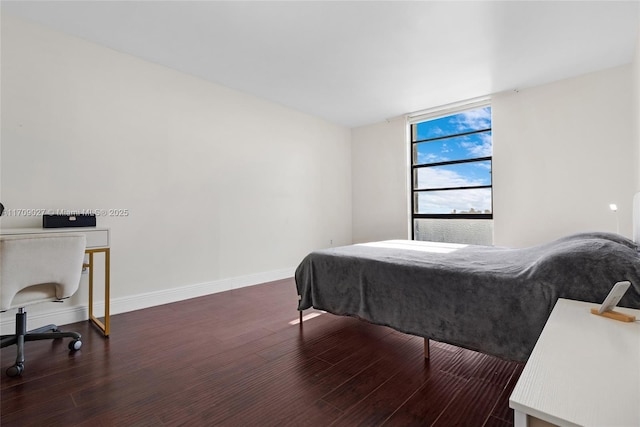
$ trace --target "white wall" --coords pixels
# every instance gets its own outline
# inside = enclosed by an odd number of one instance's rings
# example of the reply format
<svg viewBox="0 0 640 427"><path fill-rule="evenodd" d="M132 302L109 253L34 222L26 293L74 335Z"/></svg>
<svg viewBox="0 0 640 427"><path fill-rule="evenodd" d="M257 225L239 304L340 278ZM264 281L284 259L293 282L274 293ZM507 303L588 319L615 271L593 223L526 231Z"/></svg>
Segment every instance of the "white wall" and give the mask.
<svg viewBox="0 0 640 427"><path fill-rule="evenodd" d="M221 283L249 284L268 278L290 276L302 257L315 248L351 243L351 163L350 130L281 106L10 17L5 13L2 17L1 81L2 97L1 195L5 208L86 209L129 209L127 217L99 217L97 225L111 228L112 260L112 294L115 312L127 298L178 289L172 295L181 295L180 288L198 287L197 293L219 290ZM41 216L4 217L2 227L41 226ZM74 299L74 303L87 305L84 294ZM292 310L296 310L295 289L292 289Z"/></svg>
<svg viewBox="0 0 640 427"><path fill-rule="evenodd" d="M574 232L596 230L616 232L616 217L609 209L609 203L618 203L621 234L632 237L631 203L638 179L637 144L633 137L633 129L632 96L629 88L633 81L631 65L582 76L520 91L494 96L492 101L494 148L493 164L494 176L494 245L521 247L541 243ZM406 142L404 124L394 120L353 130L353 234L355 242L382 238L400 238L407 233L407 201Z"/></svg>
<svg viewBox="0 0 640 427"><path fill-rule="evenodd" d="M409 239L407 178L408 154L406 139L406 125L404 119L396 119L368 126L352 129L352 173L353 199L353 243L391 239Z"/></svg>
<svg viewBox="0 0 640 427"><path fill-rule="evenodd" d="M636 142L636 149L634 157L636 161L637 180L636 191L640 191L640 31L636 41L636 46L632 68L633 90L634 104L633 111L634 131L635 133L634 138ZM639 12L639 22L640 20L640 10Z"/></svg>
<svg viewBox="0 0 640 427"><path fill-rule="evenodd" d="M636 187L637 167L633 154L637 145L633 138L632 98L630 88L632 82L631 65L590 74L520 91L495 96L492 101L494 146L494 241L495 245L520 246L534 244L575 232L590 230L616 231L616 215L609 210L609 203L617 203L621 235L632 237L632 198Z"/></svg>

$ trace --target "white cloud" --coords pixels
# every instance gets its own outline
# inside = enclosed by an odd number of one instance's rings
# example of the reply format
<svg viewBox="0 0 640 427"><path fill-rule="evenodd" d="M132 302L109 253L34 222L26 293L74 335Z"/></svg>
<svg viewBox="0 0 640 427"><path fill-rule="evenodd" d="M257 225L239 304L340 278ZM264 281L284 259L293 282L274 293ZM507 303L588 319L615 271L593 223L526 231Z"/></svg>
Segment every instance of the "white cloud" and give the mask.
<svg viewBox="0 0 640 427"><path fill-rule="evenodd" d="M475 189L471 190L461 190L435 191L420 193L418 203L420 213L450 213L454 210L458 212L473 209L482 212L486 210L491 210L491 189ZM418 184L419 188L441 188L460 187L480 185L485 184L481 179L475 180L461 175L451 170L431 168L425 168L419 170L418 179Z"/></svg>
<svg viewBox="0 0 640 427"><path fill-rule="evenodd" d="M422 168L418 170L418 188L446 188L455 187L476 186L486 184L480 179L471 179L460 174L454 171L440 168Z"/></svg>
<svg viewBox="0 0 640 427"><path fill-rule="evenodd" d="M421 193L418 201L420 213L439 213L444 214L456 212L467 211L473 208L475 211L484 212L486 210L491 210L491 189L479 189L475 190L462 190Z"/></svg>
<svg viewBox="0 0 640 427"><path fill-rule="evenodd" d="M440 156L434 153L419 153L418 158L418 164L436 163L441 162L447 161L450 159L444 156Z"/></svg>
<svg viewBox="0 0 640 427"><path fill-rule="evenodd" d="M481 138L481 144L477 144L476 142L472 142L464 141L460 143L460 146L466 150L470 157L488 157L492 155L492 140L491 135L483 134L476 135Z"/></svg>
<svg viewBox="0 0 640 427"><path fill-rule="evenodd" d="M482 108L468 111L461 113L456 117L459 117L457 124L460 129L478 129L487 128L491 127L491 111L490 107Z"/></svg>

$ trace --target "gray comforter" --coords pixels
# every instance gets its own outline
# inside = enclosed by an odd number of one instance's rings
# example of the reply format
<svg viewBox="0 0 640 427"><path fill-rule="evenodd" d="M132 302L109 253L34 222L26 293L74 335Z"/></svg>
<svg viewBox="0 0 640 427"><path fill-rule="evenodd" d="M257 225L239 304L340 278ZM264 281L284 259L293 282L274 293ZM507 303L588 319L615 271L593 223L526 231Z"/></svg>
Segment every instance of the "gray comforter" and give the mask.
<svg viewBox="0 0 640 427"><path fill-rule="evenodd" d="M557 299L564 298L601 303L616 281L628 280L633 283L618 306L640 308L640 258L637 245L618 235L598 232L572 235L543 245L521 249L480 246L451 245L408 241L391 241L326 249L310 253L297 268L295 278L300 299L298 310L312 307L339 315L355 316L376 324L389 326L399 331L457 345L507 359L523 361L528 358Z"/></svg>

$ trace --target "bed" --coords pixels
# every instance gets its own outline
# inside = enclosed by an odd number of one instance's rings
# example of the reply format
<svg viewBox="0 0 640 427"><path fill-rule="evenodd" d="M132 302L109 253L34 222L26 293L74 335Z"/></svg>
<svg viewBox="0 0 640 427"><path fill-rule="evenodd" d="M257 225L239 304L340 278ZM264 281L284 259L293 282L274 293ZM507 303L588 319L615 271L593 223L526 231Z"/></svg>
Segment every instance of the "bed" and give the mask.
<svg viewBox="0 0 640 427"><path fill-rule="evenodd" d="M354 316L376 324L388 326L399 331L425 338L425 350L429 339L464 347L509 360L524 361L528 358L558 297L600 303L616 281L627 280L633 283L618 305L625 307L640 308L640 256L635 242L617 234L600 232L574 234L542 245L522 249L399 240L359 244L316 251L306 256L295 271L295 279L299 297L298 310L302 311L311 307L338 315Z"/></svg>

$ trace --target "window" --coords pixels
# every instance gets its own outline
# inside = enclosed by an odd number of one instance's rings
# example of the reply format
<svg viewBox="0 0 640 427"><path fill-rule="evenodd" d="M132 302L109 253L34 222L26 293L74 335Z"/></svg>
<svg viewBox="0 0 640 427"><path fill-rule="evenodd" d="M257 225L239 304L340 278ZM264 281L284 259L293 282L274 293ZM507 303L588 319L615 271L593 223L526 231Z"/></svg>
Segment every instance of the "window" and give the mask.
<svg viewBox="0 0 640 427"><path fill-rule="evenodd" d="M424 240L417 231L421 228L423 232L426 225L435 223L427 219L474 220L458 224L460 228L468 229L469 224L478 224L476 228L489 229L483 234L490 236L481 238L480 244L492 244L492 222L493 215L492 206L492 146L491 107L486 105L453 114L416 122L411 125L411 165L413 238L419 240ZM468 237L466 242L471 243L474 238ZM465 238L455 240L464 243ZM465 233L475 233L466 229Z"/></svg>

